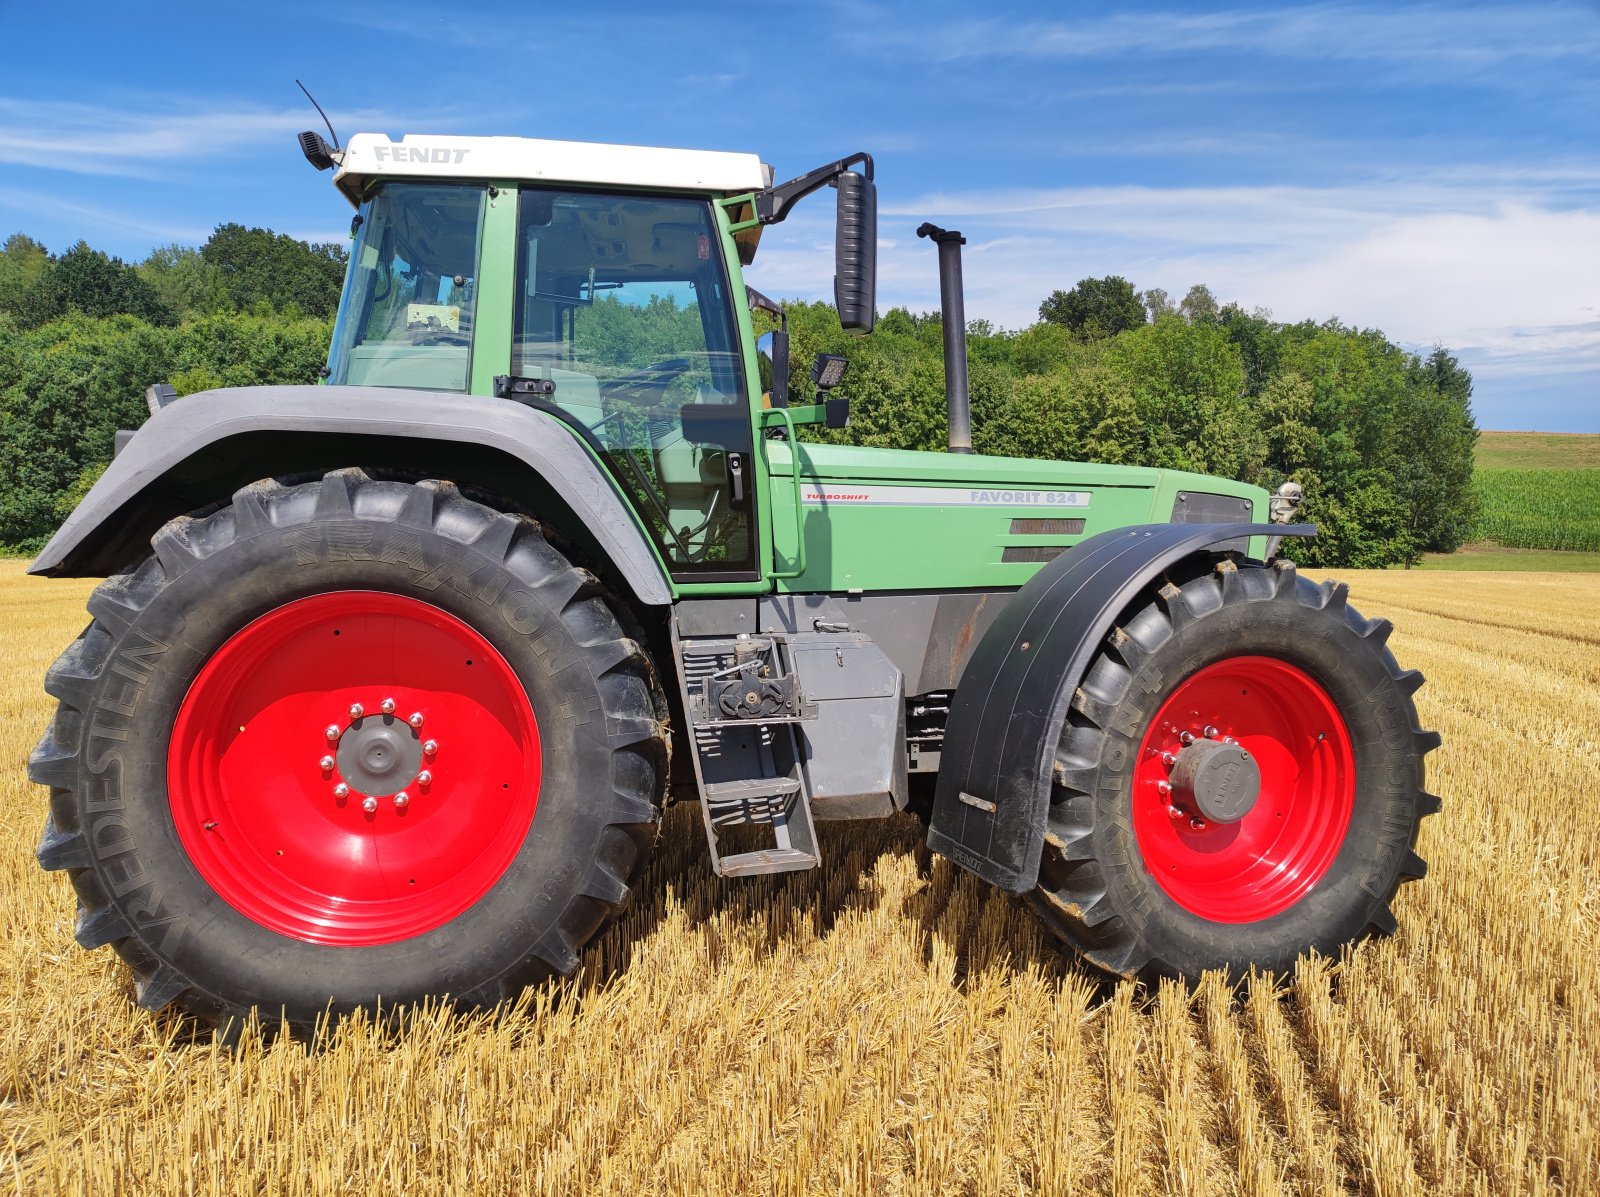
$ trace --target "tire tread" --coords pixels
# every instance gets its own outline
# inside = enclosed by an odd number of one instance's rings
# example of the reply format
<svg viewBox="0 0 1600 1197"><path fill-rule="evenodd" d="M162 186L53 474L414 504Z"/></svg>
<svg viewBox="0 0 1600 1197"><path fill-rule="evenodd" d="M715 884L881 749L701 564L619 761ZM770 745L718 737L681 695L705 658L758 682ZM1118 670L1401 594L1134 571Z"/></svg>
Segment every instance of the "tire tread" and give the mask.
<svg viewBox="0 0 1600 1197"><path fill-rule="evenodd" d="M1347 604L1348 586L1334 582L1312 583L1300 577L1293 563L1281 557L1264 568L1240 567L1228 559L1180 584L1169 578L1121 618L1074 695L1054 765L1052 797L1038 885L1024 898L1050 931L1089 964L1108 975L1152 982L1162 977L1180 975L1180 970L1145 947L1132 926L1114 909L1107 895L1106 869L1096 853L1093 819L1086 808L1093 797L1106 732L1128 692L1137 666L1188 623L1232 603L1291 600L1315 609L1331 611L1383 658L1391 680L1408 700L1424 682L1420 671L1400 669L1385 646L1392 627L1386 619L1364 620ZM1411 850L1398 871L1393 886L1368 912L1367 934L1392 934L1397 924L1390 906L1400 886L1427 875L1427 864ZM1411 732L1419 757L1440 746L1439 734L1419 728L1413 706ZM1439 811L1440 799L1423 791L1415 803L1418 820Z"/></svg>
<svg viewBox="0 0 1600 1197"><path fill-rule="evenodd" d="M110 944L133 972L138 1005L156 1011L176 1002L217 1025L242 1024L250 1011L208 993L145 945L101 886L85 837L76 830L82 771L81 752L62 731L88 710L117 645L138 617L172 579L235 541L278 527L326 519L391 519L477 549L518 575L527 588L540 590L568 628L595 677L628 674L640 684L600 686L611 752L647 753L655 764L655 786L613 787L605 813L602 856L550 930L504 973L456 999L458 1006L490 1006L552 973L567 975L578 965L578 950L624 907L641 875L659 826L668 752L665 699L653 669L635 637L625 635L619 614L624 609L591 571L574 565L544 538L538 522L466 499L452 483L427 479L415 484L374 480L365 470L346 467L293 487L271 479L251 483L206 516L179 516L152 535L152 554L105 580L88 601L92 622L49 668L45 688L61 705L29 760L29 777L52 790L52 809L36 854L43 869L68 871L78 898L75 938L86 949ZM633 769L620 774L635 779L649 772Z"/></svg>

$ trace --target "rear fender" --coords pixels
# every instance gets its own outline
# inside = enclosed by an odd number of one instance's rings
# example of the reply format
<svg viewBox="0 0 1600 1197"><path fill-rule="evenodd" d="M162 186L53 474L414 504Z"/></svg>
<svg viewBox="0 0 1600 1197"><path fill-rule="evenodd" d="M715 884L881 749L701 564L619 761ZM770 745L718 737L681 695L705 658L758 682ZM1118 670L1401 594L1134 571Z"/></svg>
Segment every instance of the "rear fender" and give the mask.
<svg viewBox="0 0 1600 1197"><path fill-rule="evenodd" d="M1060 555L1023 586L979 642L952 697L928 839L930 847L1000 888L1019 893L1029 891L1037 882L1052 781L1054 756L1069 705L1095 651L1122 612L1167 569L1206 548L1247 536L1314 536L1315 526L1236 524L1142 525L1100 533Z"/></svg>
<svg viewBox="0 0 1600 1197"><path fill-rule="evenodd" d="M598 561L614 570L643 605L669 605L671 586L654 551L612 481L570 430L550 415L511 401L450 393L334 386L269 386L203 392L162 407L128 442L30 567L31 573L58 576L106 576L147 547L149 538L166 520L228 497L238 487L264 477L356 465L414 468L464 484L490 485L491 479L471 475L474 468L487 467L513 500L544 496L567 506L577 532L592 545ZM399 460L372 459L392 452ZM453 478L448 462L461 468Z"/></svg>

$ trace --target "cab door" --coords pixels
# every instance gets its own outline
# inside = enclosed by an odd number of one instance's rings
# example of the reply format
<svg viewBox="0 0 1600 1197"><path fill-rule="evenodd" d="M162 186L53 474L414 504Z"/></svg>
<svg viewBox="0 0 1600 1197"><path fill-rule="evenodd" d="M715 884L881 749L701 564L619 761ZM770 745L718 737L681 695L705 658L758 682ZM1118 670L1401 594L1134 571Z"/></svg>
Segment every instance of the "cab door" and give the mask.
<svg viewBox="0 0 1600 1197"><path fill-rule="evenodd" d="M711 205L706 199L524 187L519 196L512 369L517 378L537 380L535 404L557 414L596 451L632 505L675 581L694 584L759 581L748 389L730 288Z"/></svg>

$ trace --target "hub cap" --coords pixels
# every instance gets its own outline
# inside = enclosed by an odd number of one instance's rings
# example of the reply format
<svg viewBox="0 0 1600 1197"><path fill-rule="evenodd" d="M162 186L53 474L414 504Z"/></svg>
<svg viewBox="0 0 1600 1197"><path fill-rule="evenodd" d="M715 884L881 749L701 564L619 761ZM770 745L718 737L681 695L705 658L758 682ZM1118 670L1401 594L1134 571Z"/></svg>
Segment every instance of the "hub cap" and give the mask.
<svg viewBox="0 0 1600 1197"><path fill-rule="evenodd" d="M430 604L391 594L346 591L295 600L259 618L231 637L200 671L175 719L168 765L169 798L178 835L198 871L231 907L263 926L304 941L343 946L373 945L411 938L445 924L482 898L507 869L528 834L539 791L541 756L537 724L525 690L505 659L470 626Z"/></svg>
<svg viewBox="0 0 1600 1197"><path fill-rule="evenodd" d="M1208 665L1185 680L1159 708L1142 741L1133 781L1133 829L1147 869L1170 898L1192 913L1219 923L1244 923L1272 917L1298 902L1327 872L1344 841L1354 805L1355 769L1350 736L1330 696L1308 673L1275 658L1248 655Z"/></svg>

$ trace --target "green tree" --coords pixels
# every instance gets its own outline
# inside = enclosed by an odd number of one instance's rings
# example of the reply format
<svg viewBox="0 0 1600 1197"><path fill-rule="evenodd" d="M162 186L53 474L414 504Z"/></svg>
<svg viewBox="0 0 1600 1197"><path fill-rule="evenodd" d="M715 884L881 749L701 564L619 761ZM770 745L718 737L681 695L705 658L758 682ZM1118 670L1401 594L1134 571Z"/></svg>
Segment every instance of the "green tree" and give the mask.
<svg viewBox="0 0 1600 1197"><path fill-rule="evenodd" d="M1048 322L1040 322L1017 334L1012 341L1011 363L1019 375L1041 375L1067 367L1084 352L1069 332L1060 325Z"/></svg>
<svg viewBox="0 0 1600 1197"><path fill-rule="evenodd" d="M1261 395L1269 381L1277 377L1280 356L1288 341L1281 326L1273 322L1269 312L1261 309L1247 314L1238 304L1230 303L1218 312L1218 322L1238 349L1245 372L1246 393L1253 396Z"/></svg>
<svg viewBox="0 0 1600 1197"><path fill-rule="evenodd" d="M40 313L35 320L34 306L43 298L37 293L42 280L49 270L52 258L43 244L19 232L8 237L0 254L0 312L10 313L17 321L26 324L42 323L46 316Z"/></svg>
<svg viewBox="0 0 1600 1197"><path fill-rule="evenodd" d="M1139 297L1147 312L1152 323L1164 316L1176 314L1177 309L1167 292L1160 288L1152 288L1140 293Z"/></svg>
<svg viewBox="0 0 1600 1197"><path fill-rule="evenodd" d="M1146 309L1131 284L1121 276L1108 276L1098 279L1082 279L1069 291L1053 291L1040 305L1040 319L1059 325L1085 341L1102 339L1136 328L1146 323Z"/></svg>
<svg viewBox="0 0 1600 1197"><path fill-rule="evenodd" d="M1395 411L1395 425L1391 440L1393 489L1407 511L1407 528L1421 550L1451 553L1470 537L1478 501L1472 484L1475 445L1479 435L1471 411L1472 378L1446 350L1437 346L1427 359L1412 362L1407 386Z"/></svg>
<svg viewBox="0 0 1600 1197"><path fill-rule="evenodd" d="M1220 310L1218 302L1208 287L1203 284L1195 284L1189 290L1179 305L1179 314L1190 323L1200 323L1213 324L1217 322Z"/></svg>
<svg viewBox="0 0 1600 1197"><path fill-rule="evenodd" d="M205 259L199 250L192 247L170 244L155 248L137 268L140 275L152 288L160 300L168 309L185 317L227 310L229 301L218 267Z"/></svg>
<svg viewBox="0 0 1600 1197"><path fill-rule="evenodd" d="M173 379L185 391L223 386L313 382L324 359L331 329L326 321L233 314L211 316L177 327L159 327L126 315L97 320L77 312L27 330L0 312L0 479L0 547L33 552L54 531L74 498L109 460L115 429L138 427L148 415L142 392L152 383Z"/></svg>
<svg viewBox="0 0 1600 1197"><path fill-rule="evenodd" d="M248 228L236 223L220 224L199 252L204 260L218 270L223 291L236 309L249 310L264 302L280 313L292 307L308 316L325 317L337 310L347 256L341 247L332 243L311 244L263 228Z"/></svg>
<svg viewBox="0 0 1600 1197"><path fill-rule="evenodd" d="M165 325L175 323L175 315L133 267L81 242L50 264L33 289L32 319L35 323L71 312L102 318L117 315L128 315L152 324Z"/></svg>
<svg viewBox="0 0 1600 1197"><path fill-rule="evenodd" d="M1236 348L1218 326L1187 323L1179 317L1169 316L1119 336L1107 345L1102 360L1133 394L1142 430L1142 464L1201 471L1253 482L1262 477L1266 448L1244 394L1242 365Z"/></svg>

